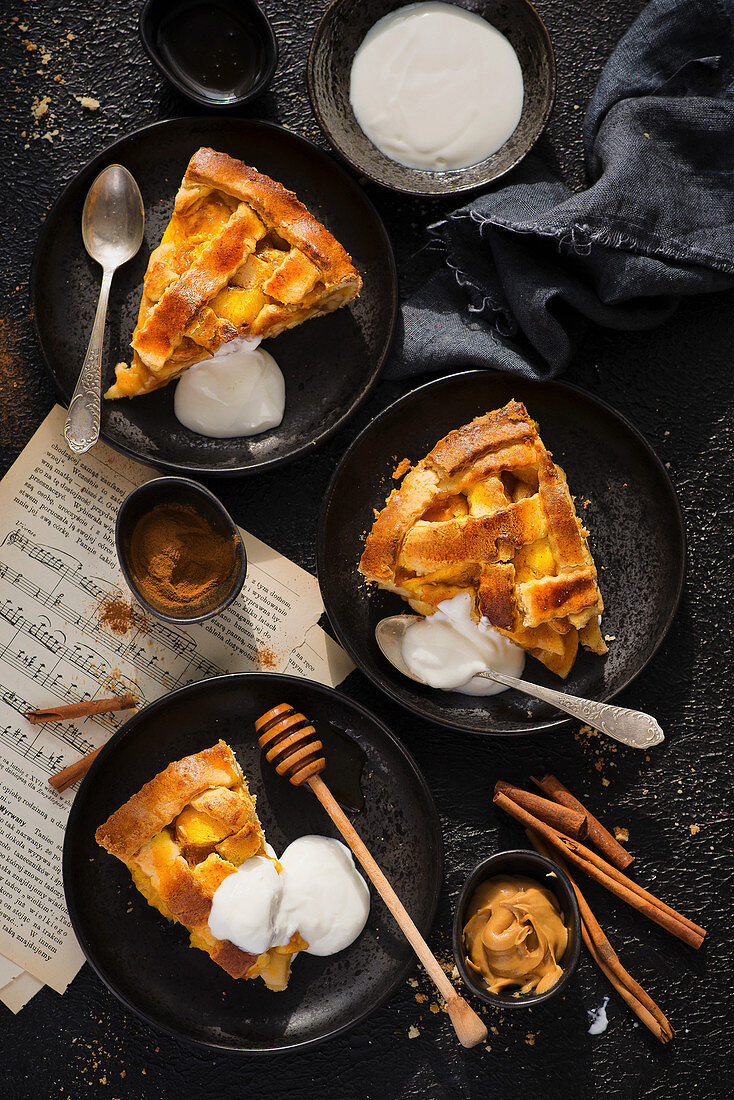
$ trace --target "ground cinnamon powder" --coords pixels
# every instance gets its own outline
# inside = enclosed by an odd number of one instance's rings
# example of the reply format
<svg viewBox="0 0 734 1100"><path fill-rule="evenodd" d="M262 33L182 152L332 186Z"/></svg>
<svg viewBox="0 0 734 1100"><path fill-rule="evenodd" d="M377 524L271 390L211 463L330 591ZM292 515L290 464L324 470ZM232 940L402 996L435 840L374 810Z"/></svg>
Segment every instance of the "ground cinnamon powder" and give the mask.
<svg viewBox="0 0 734 1100"><path fill-rule="evenodd" d="M181 504L159 504L140 519L133 530L130 543L130 566L132 574L143 595L154 605L160 605L174 614L176 610L193 610L193 606L215 598L217 589L231 577L235 567L235 539L217 533L209 522L189 506Z"/></svg>
<svg viewBox="0 0 734 1100"><path fill-rule="evenodd" d="M100 623L108 628L114 633L121 636L129 632L134 627L143 629L146 625L146 620L141 610L129 601L123 599L119 594L110 594L98 605L97 612Z"/></svg>

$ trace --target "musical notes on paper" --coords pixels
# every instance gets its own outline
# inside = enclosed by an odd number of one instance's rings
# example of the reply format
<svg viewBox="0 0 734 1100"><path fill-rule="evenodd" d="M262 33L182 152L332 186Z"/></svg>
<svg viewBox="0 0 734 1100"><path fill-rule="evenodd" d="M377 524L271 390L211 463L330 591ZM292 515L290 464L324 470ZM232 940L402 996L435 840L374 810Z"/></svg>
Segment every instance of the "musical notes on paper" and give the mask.
<svg viewBox="0 0 734 1100"><path fill-rule="evenodd" d="M207 677L259 668L260 652L268 654L267 668L286 669L333 685L350 670L316 624L323 608L315 579L244 531L249 570L241 598L215 619L190 629L154 621L140 612L118 633L102 613L110 600L131 600L116 561L113 533L117 511L127 493L156 474L99 443L84 456L71 456L63 443L64 410L56 407L0 485L0 880L12 883L7 896L0 891L0 954L61 993L83 959L68 921L61 886L61 860L64 826L75 788L59 794L48 783L48 777L99 746L131 716L117 712L31 726L23 716L31 709L131 692L143 705L166 693ZM25 885L14 877L13 867L22 864L26 852L39 852ZM42 939L52 924L55 939ZM299 653L308 635L312 645ZM202 729L203 748L210 733Z"/></svg>
<svg viewBox="0 0 734 1100"><path fill-rule="evenodd" d="M0 728L0 743L33 764L51 777L64 767L64 753L47 748L44 744L38 744L39 738L31 735L17 727L10 724Z"/></svg>

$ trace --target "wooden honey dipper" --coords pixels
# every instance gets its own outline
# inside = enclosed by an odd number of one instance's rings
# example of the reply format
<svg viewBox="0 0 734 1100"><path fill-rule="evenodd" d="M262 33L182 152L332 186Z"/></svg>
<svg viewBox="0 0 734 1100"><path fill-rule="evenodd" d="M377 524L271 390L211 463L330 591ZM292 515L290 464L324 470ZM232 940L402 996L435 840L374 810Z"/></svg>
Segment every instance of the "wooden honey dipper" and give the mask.
<svg viewBox="0 0 734 1100"><path fill-rule="evenodd" d="M259 743L265 752L267 760L275 765L277 772L296 786L308 784L354 853L445 1001L448 1013L458 1037L464 1047L473 1047L487 1037L487 1028L466 1001L457 993L387 879L320 776L326 765L322 744L314 728L303 715L287 704L281 704L262 715L255 723Z"/></svg>

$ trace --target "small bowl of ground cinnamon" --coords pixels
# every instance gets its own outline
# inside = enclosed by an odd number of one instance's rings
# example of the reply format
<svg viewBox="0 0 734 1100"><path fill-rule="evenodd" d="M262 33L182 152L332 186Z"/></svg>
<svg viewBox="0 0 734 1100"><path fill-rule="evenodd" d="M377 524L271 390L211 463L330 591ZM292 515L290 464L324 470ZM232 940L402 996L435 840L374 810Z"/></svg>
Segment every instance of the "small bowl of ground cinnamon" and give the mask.
<svg viewBox="0 0 734 1100"><path fill-rule="evenodd" d="M243 538L230 515L213 494L193 480L176 477L161 477L139 486L125 499L118 512L115 534L117 554L124 577L133 594L146 611L165 622L189 625L205 621L228 607L241 592L246 577L247 561Z"/></svg>

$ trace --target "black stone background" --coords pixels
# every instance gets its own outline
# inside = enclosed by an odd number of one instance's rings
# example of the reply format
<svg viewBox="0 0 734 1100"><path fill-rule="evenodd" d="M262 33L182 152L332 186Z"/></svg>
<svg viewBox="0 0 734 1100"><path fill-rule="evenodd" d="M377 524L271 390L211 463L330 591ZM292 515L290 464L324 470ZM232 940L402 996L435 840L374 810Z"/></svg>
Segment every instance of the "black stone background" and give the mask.
<svg viewBox="0 0 734 1100"><path fill-rule="evenodd" d="M421 973L359 1027L316 1050L273 1058L220 1057L157 1033L125 1012L86 965L62 998L45 989L16 1017L2 1009L0 1097L86 1097L132 1100L187 1097L332 1098L339 1100L471 1098L722 1097L734 1095L727 1011L732 986L730 814L731 592L731 422L732 294L690 300L663 329L650 333L591 333L567 377L611 402L640 427L669 468L685 513L690 555L683 607L660 654L618 701L656 713L668 738L650 757L572 731L513 740L478 740L429 727L390 704L356 672L343 689L385 719L416 755L436 798L446 842L446 878L431 944L443 959L449 959L452 906L464 877L478 859L497 848L522 845L522 832L493 812L490 791L497 776L519 781L542 768L555 771L609 824L628 826L638 880L708 927L707 945L697 955L605 893L588 887L588 898L625 963L668 1013L678 1035L665 1049L648 1035L586 956L565 996L535 1010L501 1014L484 1008L491 1049L461 1050L444 1016L431 1013L432 991ZM123 0L5 0L0 7L2 198L0 202L0 426L3 470L10 465L53 404L54 396L31 331L27 293L29 267L40 223L61 188L83 164L113 140L152 120L196 112L165 85L144 56L137 35L138 4ZM555 45L559 74L558 104L538 151L575 186L582 186L581 131L583 109L609 52L643 5L639 0L537 0ZM264 477L212 485L241 524L313 572L317 509L336 462L356 432L405 388L384 383L346 429L316 454ZM307 48L324 0L264 0L280 41L281 61L271 88L244 114L278 121L324 145L310 111L304 77ZM412 259L426 240L425 228L449 203L410 200L367 186L394 239L399 269L406 280L432 260L429 253ZM609 1028L599 1037L588 1036L587 1012L609 994ZM47 113L36 123L31 113L34 97L51 96ZM101 102L92 113L72 97L90 94Z"/></svg>

